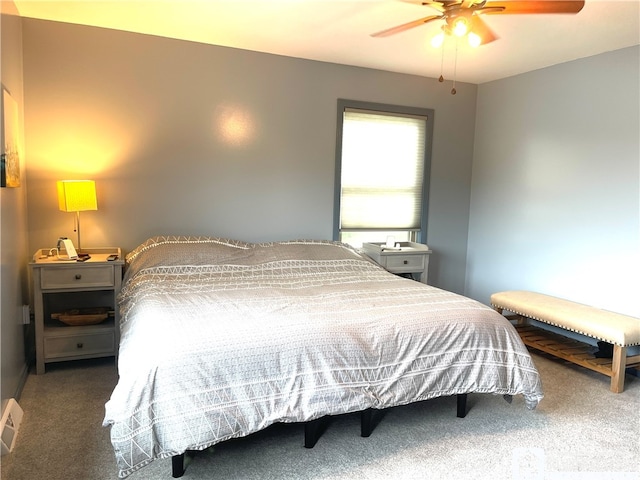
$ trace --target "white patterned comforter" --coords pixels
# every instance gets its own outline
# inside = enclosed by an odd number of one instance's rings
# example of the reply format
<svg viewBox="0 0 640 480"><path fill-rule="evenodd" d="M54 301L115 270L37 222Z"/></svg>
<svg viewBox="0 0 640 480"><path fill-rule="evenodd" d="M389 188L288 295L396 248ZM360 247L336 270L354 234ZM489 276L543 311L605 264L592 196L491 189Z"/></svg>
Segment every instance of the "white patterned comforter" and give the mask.
<svg viewBox="0 0 640 480"><path fill-rule="evenodd" d="M119 300L122 317L118 383L106 407L104 426L109 426L121 479L157 458L205 448L228 439L248 435L277 422L302 422L328 415L389 407L441 396L475 392L509 395L523 394L527 407L534 408L543 396L538 373L524 345L508 321L488 307L470 299L390 274L345 244L303 241L266 244L253 244L216 238L160 237L148 240L127 256L127 274Z"/></svg>

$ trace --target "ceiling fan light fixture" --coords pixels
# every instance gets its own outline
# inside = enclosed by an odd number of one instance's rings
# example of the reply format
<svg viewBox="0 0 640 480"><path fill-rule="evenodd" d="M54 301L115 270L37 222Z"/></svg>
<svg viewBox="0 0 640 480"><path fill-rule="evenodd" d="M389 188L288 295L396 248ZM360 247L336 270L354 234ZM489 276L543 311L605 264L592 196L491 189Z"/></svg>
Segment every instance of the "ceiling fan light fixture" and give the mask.
<svg viewBox="0 0 640 480"><path fill-rule="evenodd" d="M480 46L482 43L482 38L477 34L472 31L468 33L467 39L469 44L472 48L476 48Z"/></svg>
<svg viewBox="0 0 640 480"><path fill-rule="evenodd" d="M444 42L445 38L445 34L441 31L436 35L432 38L430 42L432 47L438 49L436 48L441 48Z"/></svg>
<svg viewBox="0 0 640 480"><path fill-rule="evenodd" d="M452 31L454 35L458 37L462 37L466 35L469 31L469 24L468 20L464 17L458 17L453 20L452 25Z"/></svg>

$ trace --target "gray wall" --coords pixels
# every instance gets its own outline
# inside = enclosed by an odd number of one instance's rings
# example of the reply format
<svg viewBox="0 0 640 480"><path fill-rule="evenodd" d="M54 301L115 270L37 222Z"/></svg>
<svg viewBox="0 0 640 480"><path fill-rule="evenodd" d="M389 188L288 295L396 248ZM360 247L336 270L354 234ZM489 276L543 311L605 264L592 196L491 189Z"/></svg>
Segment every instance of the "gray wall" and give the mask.
<svg viewBox="0 0 640 480"><path fill-rule="evenodd" d="M84 246L119 245L128 250L152 234L211 234L256 241L298 237L331 238L336 100L341 98L434 108L435 122L427 241L435 252L431 262L430 283L453 291L464 292L472 297L487 302L492 291L517 288L535 289L639 316L635 300L638 284L638 157L638 56L638 47L597 56L484 85L459 84L457 96L432 79L282 57L114 31L27 19L22 20L22 51L19 22L2 19L2 79L22 98L22 71L19 64L24 59L24 103L28 197L28 243L26 231L25 188L2 191L2 398L12 395L24 370L19 305L24 298L26 261L34 249L52 246L59 235L73 236L73 215L57 211L55 180L86 177L97 181L99 211L82 213Z"/></svg>
<svg viewBox="0 0 640 480"><path fill-rule="evenodd" d="M636 46L556 66L479 86L472 186L466 294L487 303L492 292L510 289L534 290L640 317L640 186L640 112L640 47Z"/></svg>
<svg viewBox="0 0 640 480"><path fill-rule="evenodd" d="M3 412L7 400L13 397L18 397L23 383L26 379L27 372L25 356L21 305L28 303L28 287L26 259L28 255L27 210L25 163L21 164L21 188L0 188L0 259L1 263L0 280L0 353L1 375L0 390ZM18 105L20 122L22 122L23 89L21 33L21 23L20 18L11 14L16 11L13 3L1 2L0 33L1 81Z"/></svg>
<svg viewBox="0 0 640 480"><path fill-rule="evenodd" d="M28 161L30 250L54 245L58 235L73 237L73 215L57 211L55 180L86 177L97 181L99 211L82 213L83 246L118 245L129 250L152 235L171 234L219 235L251 241L301 238L331 239L332 227L337 98L432 108L435 112L434 135L427 243L434 249L430 279L433 284L461 293L464 288L466 249L477 85L459 84L456 96L449 95L450 86L433 79L310 61L96 28L24 19L25 116Z"/></svg>

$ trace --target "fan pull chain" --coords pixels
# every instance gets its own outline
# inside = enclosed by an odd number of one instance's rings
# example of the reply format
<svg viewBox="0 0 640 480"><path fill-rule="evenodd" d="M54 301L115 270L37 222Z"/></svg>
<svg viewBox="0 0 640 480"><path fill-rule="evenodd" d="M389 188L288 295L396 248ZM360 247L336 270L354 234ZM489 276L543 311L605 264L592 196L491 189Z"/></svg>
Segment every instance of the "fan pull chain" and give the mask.
<svg viewBox="0 0 640 480"><path fill-rule="evenodd" d="M453 83L453 87L450 94L455 95L457 92L455 86L456 86L457 70L457 65L458 49L459 41L456 39L455 57L454 62L454 68Z"/></svg>
<svg viewBox="0 0 640 480"><path fill-rule="evenodd" d="M444 47L446 39L446 37L441 47L441 63L440 76L438 80L441 84L444 80L443 74L444 54Z"/></svg>

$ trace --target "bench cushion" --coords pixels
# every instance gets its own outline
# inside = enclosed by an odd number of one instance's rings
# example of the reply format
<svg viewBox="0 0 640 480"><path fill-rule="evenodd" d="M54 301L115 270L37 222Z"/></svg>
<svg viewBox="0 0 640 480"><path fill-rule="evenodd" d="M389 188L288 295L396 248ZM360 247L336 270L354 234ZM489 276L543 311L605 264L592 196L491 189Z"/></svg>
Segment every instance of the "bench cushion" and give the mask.
<svg viewBox="0 0 640 480"><path fill-rule="evenodd" d="M526 291L506 291L497 293L491 294L491 303L494 307L502 309L536 320L623 347L636 345L640 345L640 319L608 311L539 293Z"/></svg>

